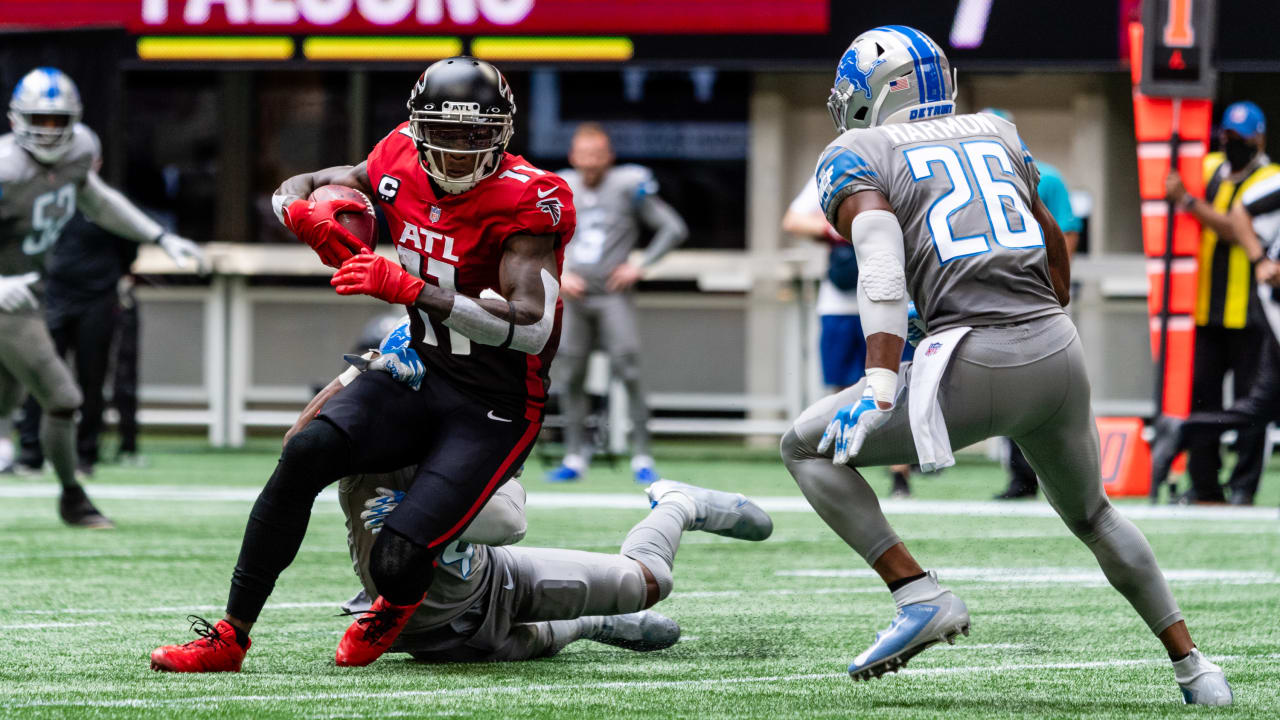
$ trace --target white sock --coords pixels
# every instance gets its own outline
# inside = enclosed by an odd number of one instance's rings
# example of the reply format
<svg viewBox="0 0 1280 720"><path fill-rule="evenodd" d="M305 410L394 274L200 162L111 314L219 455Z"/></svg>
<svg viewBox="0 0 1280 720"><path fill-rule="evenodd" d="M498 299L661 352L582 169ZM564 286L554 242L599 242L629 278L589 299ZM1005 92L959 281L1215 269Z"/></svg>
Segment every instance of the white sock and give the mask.
<svg viewBox="0 0 1280 720"><path fill-rule="evenodd" d="M580 474L585 474L587 467L586 459L582 456L577 454L566 454L562 462L562 465Z"/></svg>
<svg viewBox="0 0 1280 720"><path fill-rule="evenodd" d="M631 468L633 472L643 469L653 469L655 464L653 458L648 455L634 455L631 460Z"/></svg>
<svg viewBox="0 0 1280 720"><path fill-rule="evenodd" d="M936 574L931 571L925 577L911 582L891 592L898 608L907 605L932 600L947 591L938 584Z"/></svg>
<svg viewBox="0 0 1280 720"><path fill-rule="evenodd" d="M1193 648L1187 657L1172 663L1175 670L1175 680L1181 684L1185 684L1208 672L1221 671L1219 667L1209 661L1197 648Z"/></svg>

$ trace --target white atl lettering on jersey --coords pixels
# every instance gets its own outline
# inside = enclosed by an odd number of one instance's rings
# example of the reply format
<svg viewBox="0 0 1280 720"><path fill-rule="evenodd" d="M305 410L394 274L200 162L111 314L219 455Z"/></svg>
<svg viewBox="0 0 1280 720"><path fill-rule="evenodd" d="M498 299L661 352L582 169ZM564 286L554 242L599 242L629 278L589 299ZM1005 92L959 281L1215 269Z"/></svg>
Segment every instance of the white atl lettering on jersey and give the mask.
<svg viewBox="0 0 1280 720"><path fill-rule="evenodd" d="M972 135L989 134L999 134L995 124L981 114L956 116L935 120L925 120L914 122L890 124L880 126L892 139L896 144L919 141L938 140Z"/></svg>
<svg viewBox="0 0 1280 720"><path fill-rule="evenodd" d="M430 230L406 222L399 240L399 244L411 246L415 249L429 254L433 252L436 240L443 240L443 258L447 260L458 261L459 257L453 254L455 238Z"/></svg>

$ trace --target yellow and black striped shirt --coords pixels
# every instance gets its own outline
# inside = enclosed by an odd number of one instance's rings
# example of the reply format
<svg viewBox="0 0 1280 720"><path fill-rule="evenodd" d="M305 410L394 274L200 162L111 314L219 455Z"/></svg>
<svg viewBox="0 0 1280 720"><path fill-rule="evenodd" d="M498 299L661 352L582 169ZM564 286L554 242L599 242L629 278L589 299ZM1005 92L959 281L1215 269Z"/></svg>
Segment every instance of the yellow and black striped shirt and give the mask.
<svg viewBox="0 0 1280 720"><path fill-rule="evenodd" d="M1254 273L1245 251L1237 244L1219 241L1218 234L1206 226L1202 231L1199 261L1198 292L1195 315L1196 325L1239 329L1256 320L1252 311L1256 290ZM1204 160L1206 189L1205 198L1217 212L1226 214L1234 205L1239 203L1241 194L1255 183L1280 173L1280 165L1265 163L1256 166L1242 181L1236 182L1229 179L1230 169L1222 153L1210 153Z"/></svg>

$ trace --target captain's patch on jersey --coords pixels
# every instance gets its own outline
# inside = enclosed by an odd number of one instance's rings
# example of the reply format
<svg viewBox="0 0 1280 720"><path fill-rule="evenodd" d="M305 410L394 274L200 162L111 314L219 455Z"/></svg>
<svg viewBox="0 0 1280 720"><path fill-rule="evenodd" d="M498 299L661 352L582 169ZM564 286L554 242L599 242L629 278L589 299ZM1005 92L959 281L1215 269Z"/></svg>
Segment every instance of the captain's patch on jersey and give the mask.
<svg viewBox="0 0 1280 720"><path fill-rule="evenodd" d="M541 211L549 214L552 219L552 225L558 225L561 219L563 206L560 200L556 196L537 201L536 205Z"/></svg>
<svg viewBox="0 0 1280 720"><path fill-rule="evenodd" d="M398 193L401 182L399 179L385 173L378 182L377 193L379 200L385 203L393 203Z"/></svg>

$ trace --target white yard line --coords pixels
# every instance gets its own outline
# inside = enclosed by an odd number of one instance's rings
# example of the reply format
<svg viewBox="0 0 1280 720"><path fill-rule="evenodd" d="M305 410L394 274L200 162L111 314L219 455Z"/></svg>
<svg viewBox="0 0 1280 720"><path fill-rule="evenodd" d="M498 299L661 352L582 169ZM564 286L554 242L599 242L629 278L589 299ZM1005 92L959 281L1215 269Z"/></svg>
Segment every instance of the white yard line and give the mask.
<svg viewBox="0 0 1280 720"><path fill-rule="evenodd" d="M28 623L0 624L0 630L25 630L42 629L73 628L103 626L113 625L113 623L102 621L86 621L82 622L62 622Z"/></svg>
<svg viewBox="0 0 1280 720"><path fill-rule="evenodd" d="M225 609L225 605L190 605L186 606L139 608L70 608L27 610L13 610L8 612L21 615L103 614L139 614L181 612L185 613L221 611ZM318 602L295 602L267 603L265 610L284 609L331 608L338 609L344 599L335 599L334 601Z"/></svg>
<svg viewBox="0 0 1280 720"><path fill-rule="evenodd" d="M1107 581L1100 570L1089 568L1060 568L959 567L936 569L940 579L949 582L974 582L1040 584L1107 585ZM1163 571L1167 581L1182 583L1207 583L1237 585L1272 584L1280 583L1280 576L1276 572L1196 569L1176 569ZM817 569L783 570L775 572L775 576L786 577L831 578L878 578L877 574L869 568L848 569Z"/></svg>
<svg viewBox="0 0 1280 720"><path fill-rule="evenodd" d="M1033 517L1056 518L1055 511L1045 502L950 501L942 500L884 499L879 502L885 513L891 515L918 515L996 517ZM260 489L252 487L89 484L92 497L107 500L157 501L209 501L250 502L256 499ZM1273 507L1161 506L1122 504L1117 506L1126 517L1144 519L1276 520L1280 513ZM528 507L536 509L648 509L647 499L639 493L553 493L528 492ZM28 499L58 497L58 487L51 483L36 484L0 482L0 498ZM798 496L763 496L751 498L767 511L777 513L812 513L808 502ZM337 499L336 490L330 489L319 494L322 501L331 502Z"/></svg>
<svg viewBox="0 0 1280 720"><path fill-rule="evenodd" d="M844 594L887 594L885 587L852 588L785 589L765 590L723 590L675 592L669 598L702 598L774 596Z"/></svg>
<svg viewBox="0 0 1280 720"><path fill-rule="evenodd" d="M5 707L125 707L152 708L197 705L205 708L222 703L262 703L281 702L294 703L323 700L375 700L479 696L567 691L573 693L588 690L644 690L689 687L711 688L749 684L844 679L847 675L842 672L745 677L731 677L662 681L614 681L566 684L542 684L389 691L356 691L238 695L204 695L185 698L160 699L150 698L126 698L110 700L45 700L8 702ZM1077 662L973 665L950 667L904 669L898 674L925 677L939 675L1009 673L1054 670L1104 669L1167 664L1167 659L1151 658L1147 659ZM1214 662L1228 663L1241 659L1240 656L1214 656ZM1255 661L1263 659L1274 660L1279 656L1273 655L1250 658Z"/></svg>
<svg viewBox="0 0 1280 720"><path fill-rule="evenodd" d="M1101 587L1109 585L1100 571L1087 568L1046 568L959 567L937 569L940 578L947 582L967 582L1009 584L1070 584L1083 587ZM705 590L675 591L669 599L694 599L767 596L800 596L866 594L884 594L888 592L877 582L874 586L846 587ZM1274 572L1194 569L1164 571L1169 582L1186 584L1203 583L1234 585L1280 584L1280 575ZM76 608L0 610L0 614L56 616L69 615L102 615L219 612L225 608L220 605L190 605L146 608ZM806 578L877 579L877 575L870 569L805 569L776 571L776 577ZM287 602L269 603L265 609L270 610L338 608L344 599L336 597L330 601Z"/></svg>

